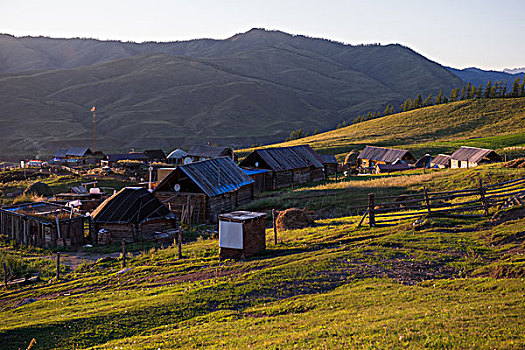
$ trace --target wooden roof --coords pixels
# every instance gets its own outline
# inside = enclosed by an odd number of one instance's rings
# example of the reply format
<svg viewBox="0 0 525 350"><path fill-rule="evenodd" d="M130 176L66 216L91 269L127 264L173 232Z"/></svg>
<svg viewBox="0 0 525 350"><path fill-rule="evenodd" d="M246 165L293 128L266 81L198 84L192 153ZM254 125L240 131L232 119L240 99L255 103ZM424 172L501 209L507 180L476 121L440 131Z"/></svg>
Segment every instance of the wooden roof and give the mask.
<svg viewBox="0 0 525 350"><path fill-rule="evenodd" d="M430 162L433 164L447 166L451 165L450 164L450 161L451 155L439 154Z"/></svg>
<svg viewBox="0 0 525 350"><path fill-rule="evenodd" d="M233 150L228 147L218 147L202 145L193 145L187 153L188 156L192 156L208 158L216 158L233 154Z"/></svg>
<svg viewBox="0 0 525 350"><path fill-rule="evenodd" d="M462 161L467 161L475 163L481 162L480 161L485 158L488 158L493 161L501 161L501 157L494 151L489 149L485 149L465 146L462 147L454 152L450 157L455 160Z"/></svg>
<svg viewBox="0 0 525 350"><path fill-rule="evenodd" d="M193 163L182 165L178 167L164 178L157 186L154 192L165 191L173 191L174 182L177 172L181 172L188 176L207 196L212 197L237 190L243 186L253 183L255 181L244 173L242 169L237 166L229 157L221 157Z"/></svg>
<svg viewBox="0 0 525 350"><path fill-rule="evenodd" d="M166 154L160 149L156 149L158 150L146 150L143 152L148 158L153 160L154 159L161 160L166 159Z"/></svg>
<svg viewBox="0 0 525 350"><path fill-rule="evenodd" d="M87 147L70 147L66 154L68 156L77 156L81 157L85 156L93 154L92 153L92 151Z"/></svg>
<svg viewBox="0 0 525 350"><path fill-rule="evenodd" d="M338 164L337 160L335 156L336 155L320 155L320 156L323 160L323 164Z"/></svg>
<svg viewBox="0 0 525 350"><path fill-rule="evenodd" d="M159 219L171 219L175 218L174 214L151 193L147 189L136 187L127 187L116 193L107 199L92 212L91 217L97 223L132 223L136 224L150 220Z"/></svg>
<svg viewBox="0 0 525 350"><path fill-rule="evenodd" d="M311 167L318 168L323 168L323 159L308 145L298 145L300 146L283 147L259 149L254 151L243 160L240 164L241 166L250 167L255 167L255 160L257 156L261 158L272 171L282 171L305 168ZM260 167L264 167L261 164Z"/></svg>
<svg viewBox="0 0 525 350"><path fill-rule="evenodd" d="M373 146L366 146L361 152L358 157L358 159L369 159L377 161L382 161L388 163L392 163L398 159L403 159L405 156L411 160L415 161L415 159L411 153L407 150L399 149L386 148Z"/></svg>

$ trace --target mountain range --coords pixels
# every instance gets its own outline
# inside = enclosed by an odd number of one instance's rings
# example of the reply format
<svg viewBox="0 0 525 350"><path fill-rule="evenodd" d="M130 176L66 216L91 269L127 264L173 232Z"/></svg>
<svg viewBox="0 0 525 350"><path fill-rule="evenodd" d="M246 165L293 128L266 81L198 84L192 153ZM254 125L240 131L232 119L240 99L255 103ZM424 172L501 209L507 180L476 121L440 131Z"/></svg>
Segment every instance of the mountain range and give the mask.
<svg viewBox="0 0 525 350"><path fill-rule="evenodd" d="M96 148L111 152L137 148L162 148L166 150L206 143L235 146L242 146L281 140L293 130L300 128L307 132L328 130L345 120L351 120L359 114L383 110L389 103L397 109L407 97L424 96L462 86L465 82L444 67L401 45L348 45L333 41L258 29L253 29L224 40L199 39L181 42L147 43L30 37L0 35L0 157L49 155L60 146L92 146L93 119L90 109L96 105Z"/></svg>

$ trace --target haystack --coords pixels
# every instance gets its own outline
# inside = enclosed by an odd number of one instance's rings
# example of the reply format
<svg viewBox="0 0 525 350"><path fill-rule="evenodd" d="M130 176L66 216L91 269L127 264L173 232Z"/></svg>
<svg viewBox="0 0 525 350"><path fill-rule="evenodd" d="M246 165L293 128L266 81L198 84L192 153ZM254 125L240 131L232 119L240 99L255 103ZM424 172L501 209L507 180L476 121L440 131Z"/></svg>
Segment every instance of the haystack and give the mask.
<svg viewBox="0 0 525 350"><path fill-rule="evenodd" d="M503 164L504 167L509 168L525 168L525 158L518 158L507 162Z"/></svg>
<svg viewBox="0 0 525 350"><path fill-rule="evenodd" d="M279 230L283 230L296 229L313 226L315 223L313 219L309 217L305 210L300 209L296 208L291 208L280 212L276 220L276 225Z"/></svg>
<svg viewBox="0 0 525 350"><path fill-rule="evenodd" d="M344 161L344 165L345 167L349 167L355 165L357 165L357 158L359 154L359 151L357 150L351 150L346 156Z"/></svg>
<svg viewBox="0 0 525 350"><path fill-rule="evenodd" d="M46 197L53 196L53 192L51 188L46 184L38 181L32 184L25 189L23 193L25 195L34 195Z"/></svg>

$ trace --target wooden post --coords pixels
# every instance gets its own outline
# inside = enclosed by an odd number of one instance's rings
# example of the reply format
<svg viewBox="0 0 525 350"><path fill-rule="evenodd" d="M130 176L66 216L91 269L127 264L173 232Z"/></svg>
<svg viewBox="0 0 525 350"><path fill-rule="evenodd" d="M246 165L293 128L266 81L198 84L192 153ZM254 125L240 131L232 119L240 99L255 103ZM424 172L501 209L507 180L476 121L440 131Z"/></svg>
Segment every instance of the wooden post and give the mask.
<svg viewBox="0 0 525 350"><path fill-rule="evenodd" d="M122 268L125 268L126 266L126 252L125 239L122 239Z"/></svg>
<svg viewBox="0 0 525 350"><path fill-rule="evenodd" d="M274 209L272 209L272 219L274 235L274 244L277 245L277 235L276 218L276 210Z"/></svg>
<svg viewBox="0 0 525 350"><path fill-rule="evenodd" d="M5 289L8 289L7 278L7 269L5 261L4 260L3 264L4 280L3 278L4 282Z"/></svg>
<svg viewBox="0 0 525 350"><path fill-rule="evenodd" d="M60 278L60 252L57 252L56 265L56 276L57 282Z"/></svg>
<svg viewBox="0 0 525 350"><path fill-rule="evenodd" d="M178 243L178 258L181 259L182 259L182 229L181 225L179 225L178 236L177 245ZM181 223L182 225L182 222Z"/></svg>
<svg viewBox="0 0 525 350"><path fill-rule="evenodd" d="M368 207L369 225L371 227L375 226L375 222L374 203L374 195L373 193L369 193L368 198Z"/></svg>
<svg viewBox="0 0 525 350"><path fill-rule="evenodd" d="M430 203L428 195L428 191L426 187L424 185L424 193L427 209L429 215L431 215L431 210Z"/></svg>
<svg viewBox="0 0 525 350"><path fill-rule="evenodd" d="M485 191L482 184L482 180L480 177L479 182L479 186L480 198L483 208L484 208L485 216L488 216L489 214L488 208L488 204L485 197Z"/></svg>

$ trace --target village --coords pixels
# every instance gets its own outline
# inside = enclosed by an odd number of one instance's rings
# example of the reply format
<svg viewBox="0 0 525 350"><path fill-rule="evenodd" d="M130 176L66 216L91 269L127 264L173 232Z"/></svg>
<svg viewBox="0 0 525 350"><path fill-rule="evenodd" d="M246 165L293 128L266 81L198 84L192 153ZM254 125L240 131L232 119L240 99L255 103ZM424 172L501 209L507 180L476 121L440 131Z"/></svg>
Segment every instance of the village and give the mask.
<svg viewBox="0 0 525 350"><path fill-rule="evenodd" d="M72 186L67 193L53 193L48 186L38 181L24 192L41 196L42 201L3 206L0 210L0 233L19 243L40 247L65 247L114 243L163 240L167 242L177 240L182 246L182 236L178 229L182 224L195 225L211 225L219 231L219 242L222 256L247 257L265 249L265 226L275 226L275 217L268 224L265 219L273 215L271 211L262 213L241 211L262 193L317 182L336 182L349 176L365 176L369 174L394 174L412 169L470 168L503 160L494 150L463 146L450 155L440 154L433 157L427 154L417 160L408 150L367 146L357 155L349 154L341 165L333 155L320 155L307 145L255 149L240 161L232 148L199 145L192 147L186 152L178 148L167 155L161 150L132 151L126 154L107 154L84 147L75 147L57 150L50 161L33 160L20 162L23 168L54 173L66 171L75 174L93 174L93 181ZM96 174L113 175L135 184L118 190L97 187ZM255 231L240 241L230 238L240 234L228 224L232 220L240 223L259 222L247 231ZM374 208L365 208L369 214Z"/></svg>

